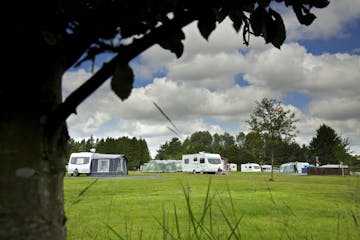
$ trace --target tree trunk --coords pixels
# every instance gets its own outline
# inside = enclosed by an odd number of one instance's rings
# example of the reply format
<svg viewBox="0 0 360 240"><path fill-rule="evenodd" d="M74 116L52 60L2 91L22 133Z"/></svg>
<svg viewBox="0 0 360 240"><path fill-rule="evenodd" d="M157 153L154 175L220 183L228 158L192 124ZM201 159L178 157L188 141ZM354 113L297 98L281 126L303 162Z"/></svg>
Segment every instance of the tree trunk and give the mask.
<svg viewBox="0 0 360 240"><path fill-rule="evenodd" d="M0 159L1 163L0 174L0 239L20 240L25 239L43 239L62 240L66 239L66 233L63 194L63 178L65 170L64 161L68 138L66 126L64 121L56 125L49 125L45 116L61 102L61 80L63 71L59 56L49 45L45 44L41 36L28 33L22 29L8 29L4 34L10 39L2 39L1 46L3 60L6 62L2 77L0 93L1 112L0 133Z"/></svg>
<svg viewBox="0 0 360 240"><path fill-rule="evenodd" d="M274 163L274 151L272 148L271 157L271 176L270 180L273 181L274 179L273 175Z"/></svg>

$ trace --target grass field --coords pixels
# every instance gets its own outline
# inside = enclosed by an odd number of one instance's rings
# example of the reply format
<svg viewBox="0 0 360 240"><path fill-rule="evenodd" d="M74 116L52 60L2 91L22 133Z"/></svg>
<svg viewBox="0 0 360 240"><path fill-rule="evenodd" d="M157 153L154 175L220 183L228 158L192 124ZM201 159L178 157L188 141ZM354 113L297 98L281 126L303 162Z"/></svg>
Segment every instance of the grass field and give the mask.
<svg viewBox="0 0 360 240"><path fill-rule="evenodd" d="M195 175L183 173L151 174L140 174L132 171L127 177L94 179L90 177L65 178L64 190L68 232L68 239L200 239L347 239L360 239L360 178L353 176L298 176L277 173L272 183L267 173L232 173L228 175Z"/></svg>

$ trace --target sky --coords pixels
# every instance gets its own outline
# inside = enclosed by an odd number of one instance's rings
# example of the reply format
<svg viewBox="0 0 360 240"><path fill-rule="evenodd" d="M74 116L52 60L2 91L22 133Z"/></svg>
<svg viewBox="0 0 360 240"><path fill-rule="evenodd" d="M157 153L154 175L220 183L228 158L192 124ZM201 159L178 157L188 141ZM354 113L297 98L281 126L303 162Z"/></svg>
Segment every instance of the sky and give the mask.
<svg viewBox="0 0 360 240"><path fill-rule="evenodd" d="M284 109L294 111L298 120L296 124L298 133L295 139L296 143L307 145L316 134L316 130L323 124L330 126L342 137L350 140L350 153L360 155L360 0L332 0L327 8L313 10L317 17L312 25L308 27L300 25L291 9L280 9L287 29L287 39L280 50L265 42L262 38L251 37L249 46L243 45L242 34L237 34L228 19L220 24L207 41L202 38L195 23L185 27L184 55L179 60L173 54L156 45L146 51L130 63L135 75L134 87L130 97L123 102L112 92L108 81L82 103L77 109L77 113L70 116L67 121L70 137L78 140L91 137L100 138L125 136L145 139L148 145L151 157L154 158L160 146L174 137L179 137L168 129L174 127L155 107L154 102L162 109L177 127L181 142L196 131L208 131L212 134L226 132L234 136L241 132L249 133L248 120L258 101L266 97L280 100ZM64 99L93 74L88 63L78 68L69 70L63 77L63 95ZM101 67L99 60L96 67Z"/></svg>

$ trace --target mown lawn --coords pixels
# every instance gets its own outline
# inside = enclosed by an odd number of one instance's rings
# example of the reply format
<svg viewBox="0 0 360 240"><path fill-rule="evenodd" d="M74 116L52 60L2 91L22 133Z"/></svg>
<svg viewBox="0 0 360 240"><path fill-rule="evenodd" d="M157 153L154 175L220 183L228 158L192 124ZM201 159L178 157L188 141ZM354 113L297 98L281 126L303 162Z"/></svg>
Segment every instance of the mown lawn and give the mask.
<svg viewBox="0 0 360 240"><path fill-rule="evenodd" d="M95 179L90 177L67 177L64 184L65 208L67 217L68 239L210 239L356 239L360 239L360 178L353 176L298 176L277 173L274 181L270 182L268 173L232 173L228 175L194 175L185 173L145 174L131 172L128 177Z"/></svg>

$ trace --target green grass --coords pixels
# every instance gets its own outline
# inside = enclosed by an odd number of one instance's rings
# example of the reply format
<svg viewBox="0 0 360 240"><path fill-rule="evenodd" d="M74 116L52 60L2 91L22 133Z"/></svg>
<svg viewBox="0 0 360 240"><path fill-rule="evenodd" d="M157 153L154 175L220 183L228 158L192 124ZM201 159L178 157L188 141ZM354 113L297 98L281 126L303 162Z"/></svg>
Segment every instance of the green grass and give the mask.
<svg viewBox="0 0 360 240"><path fill-rule="evenodd" d="M151 177L156 174L142 174L131 172L129 177L106 179L97 179L84 177L64 179L65 210L67 217L68 239L197 239L332 239L360 239L360 194L359 177L351 176L298 176L283 174L275 174L275 181L271 182L267 173L232 173L228 175L194 175L185 173L167 174L158 174L159 178Z"/></svg>

